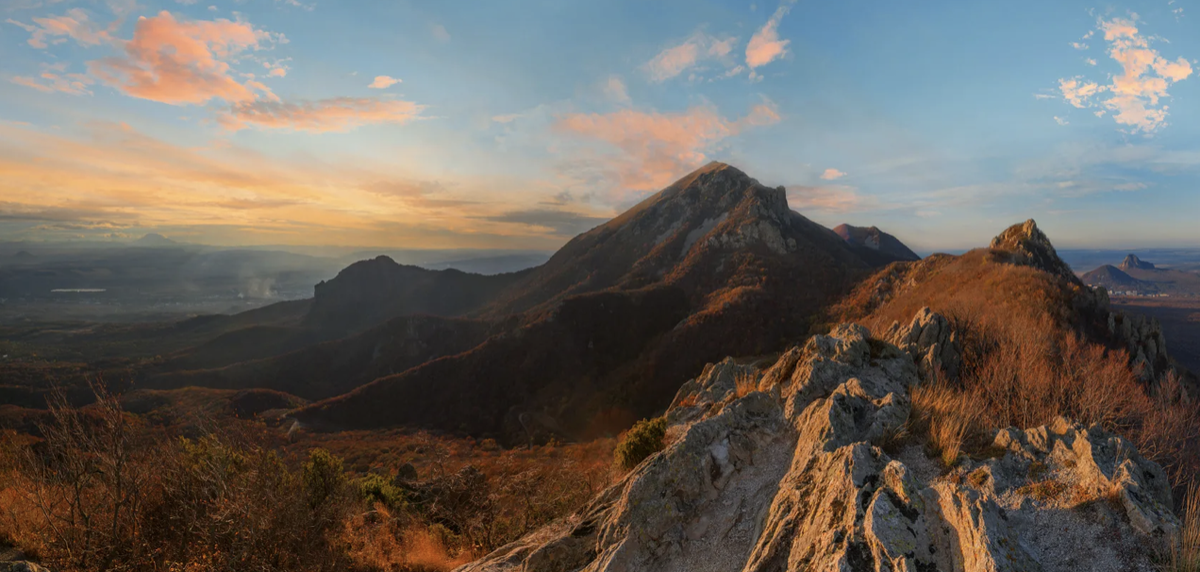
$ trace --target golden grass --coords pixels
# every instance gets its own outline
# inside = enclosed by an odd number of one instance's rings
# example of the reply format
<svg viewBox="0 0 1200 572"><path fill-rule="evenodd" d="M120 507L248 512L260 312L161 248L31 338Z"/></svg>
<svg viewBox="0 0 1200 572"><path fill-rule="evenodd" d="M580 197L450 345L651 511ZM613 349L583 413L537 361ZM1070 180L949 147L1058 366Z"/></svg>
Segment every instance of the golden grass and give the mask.
<svg viewBox="0 0 1200 572"><path fill-rule="evenodd" d="M1181 520L1181 529L1172 546L1170 571L1175 572L1200 572L1200 481L1192 481L1188 487Z"/></svg>
<svg viewBox="0 0 1200 572"><path fill-rule="evenodd" d="M977 420L980 409L980 402L973 394L960 391L943 381L920 384L911 389L912 409L909 422L909 429L912 434L925 436L929 447L947 468L957 464L967 438L977 430Z"/></svg>

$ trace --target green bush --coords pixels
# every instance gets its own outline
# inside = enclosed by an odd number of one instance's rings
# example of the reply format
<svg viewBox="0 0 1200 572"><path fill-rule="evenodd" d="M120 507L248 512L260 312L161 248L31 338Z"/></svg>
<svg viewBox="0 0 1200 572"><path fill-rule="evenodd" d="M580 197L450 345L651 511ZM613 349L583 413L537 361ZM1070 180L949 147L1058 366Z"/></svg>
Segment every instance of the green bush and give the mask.
<svg viewBox="0 0 1200 572"><path fill-rule="evenodd" d="M652 454L663 449L667 423L665 417L658 417L653 419L639 421L626 433L616 448L614 454L615 460L618 466L625 470L631 470Z"/></svg>
<svg viewBox="0 0 1200 572"><path fill-rule="evenodd" d="M342 460L323 449L313 449L310 453L309 459L303 467L303 480L310 507L314 509L322 505L345 486L345 476Z"/></svg>
<svg viewBox="0 0 1200 572"><path fill-rule="evenodd" d="M358 491L360 499L369 504L382 503L390 509L398 510L405 508L406 500L403 490L394 485L390 479L378 474L370 474L358 481Z"/></svg>

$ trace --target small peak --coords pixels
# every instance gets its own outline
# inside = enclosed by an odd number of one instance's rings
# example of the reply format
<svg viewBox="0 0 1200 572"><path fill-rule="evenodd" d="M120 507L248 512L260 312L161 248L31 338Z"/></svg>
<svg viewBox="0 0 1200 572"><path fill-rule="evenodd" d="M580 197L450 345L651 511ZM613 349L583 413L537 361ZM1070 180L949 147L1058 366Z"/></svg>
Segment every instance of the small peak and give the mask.
<svg viewBox="0 0 1200 572"><path fill-rule="evenodd" d="M1032 218L1023 223L1017 224L1010 227L992 240L990 249L1010 252L1017 258L1016 262L1029 265L1051 273L1070 278L1074 278L1074 273L1066 263L1059 258L1056 251L1048 238L1038 227Z"/></svg>
<svg viewBox="0 0 1200 572"><path fill-rule="evenodd" d="M1120 267L1125 270L1138 269L1144 269L1146 270L1155 269L1155 264L1141 260L1137 255L1131 253L1126 256Z"/></svg>

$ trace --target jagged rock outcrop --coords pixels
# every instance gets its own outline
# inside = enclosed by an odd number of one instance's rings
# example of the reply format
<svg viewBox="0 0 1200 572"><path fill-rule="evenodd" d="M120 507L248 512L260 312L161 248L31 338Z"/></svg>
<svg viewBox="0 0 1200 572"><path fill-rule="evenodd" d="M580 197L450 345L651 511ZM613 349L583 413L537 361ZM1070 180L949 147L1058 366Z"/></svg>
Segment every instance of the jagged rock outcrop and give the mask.
<svg viewBox="0 0 1200 572"><path fill-rule="evenodd" d="M1140 269L1143 270L1152 270L1156 268L1154 264L1152 263L1141 260L1137 255L1131 253L1124 259L1120 266L1124 270Z"/></svg>
<svg viewBox="0 0 1200 572"><path fill-rule="evenodd" d="M1012 262L1032 266L1070 280L1078 281L1069 266L1059 258L1049 239L1038 227L1032 218L1023 223L1011 226L992 240L990 248L994 250L1006 251L1013 257Z"/></svg>
<svg viewBox="0 0 1200 572"><path fill-rule="evenodd" d="M1121 312L1109 312L1108 327L1111 334L1119 341L1126 345L1131 357L1131 368L1143 382L1149 382L1160 378L1172 368L1167 350L1166 341L1160 322L1155 318L1137 314L1128 314Z"/></svg>
<svg viewBox="0 0 1200 572"><path fill-rule="evenodd" d="M936 372L940 372L952 379L957 377L962 363L962 349L957 334L952 328L948 319L926 307L921 309L909 325L903 326L896 321L883 336L884 339L910 354L916 362L923 378L927 379Z"/></svg>
<svg viewBox="0 0 1200 572"><path fill-rule="evenodd" d="M703 375L684 386L668 414L679 438L594 499L584 510L460 568L458 572L670 571L899 570L912 571L1149 570L1148 549L1179 526L1169 509L1171 497L1162 469L1139 456L1127 441L1094 428L1081 428L1061 420L1046 428L1000 431L995 438L995 458L964 462L955 470L942 475L914 444L892 457L879 447L903 429L911 409L907 388L919 382L915 362L904 349L870 337L864 327L843 325L783 354L766 373L728 361L708 367ZM943 324L926 313L916 341Z"/></svg>

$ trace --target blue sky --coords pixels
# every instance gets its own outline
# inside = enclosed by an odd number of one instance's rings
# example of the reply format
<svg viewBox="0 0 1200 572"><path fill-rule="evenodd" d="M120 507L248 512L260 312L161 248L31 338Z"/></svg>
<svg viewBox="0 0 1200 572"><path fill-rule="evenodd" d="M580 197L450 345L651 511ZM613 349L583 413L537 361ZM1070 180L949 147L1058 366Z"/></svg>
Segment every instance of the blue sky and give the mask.
<svg viewBox="0 0 1200 572"><path fill-rule="evenodd" d="M824 224L879 225L919 250L980 246L1010 223L1034 217L1060 247L1199 246L1200 68L1200 8L1185 0L1099 4L1091 2L489 2L485 3L250 0L232 2L7 0L0 13L0 239L126 239L149 231L203 243L390 246L396 248L553 248L709 160L729 161L770 186L787 185L792 208Z"/></svg>

